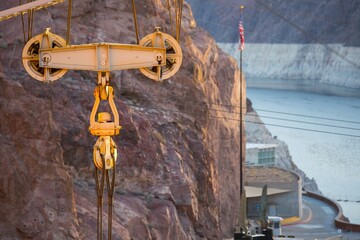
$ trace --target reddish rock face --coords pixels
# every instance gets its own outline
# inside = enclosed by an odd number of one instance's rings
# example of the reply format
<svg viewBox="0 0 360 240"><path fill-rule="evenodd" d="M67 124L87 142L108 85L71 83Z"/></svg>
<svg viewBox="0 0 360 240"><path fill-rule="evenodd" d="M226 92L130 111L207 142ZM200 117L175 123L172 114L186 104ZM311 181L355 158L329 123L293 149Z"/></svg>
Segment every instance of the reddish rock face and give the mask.
<svg viewBox="0 0 360 240"><path fill-rule="evenodd" d="M190 8L185 4L180 43L184 56L181 69L173 78L160 83L149 80L136 70L112 72L111 83L114 87L122 128L120 135L114 137L119 153L115 187L113 225L113 239L218 239L231 236L238 217L239 201L239 128L237 109L230 106L239 106L239 72L234 61L221 52L207 32L195 27ZM70 71L61 79L51 84L45 84L30 78L21 65L22 37L21 17L0 22L1 59L0 92L0 205L0 239L96 239L96 194L93 176L92 148L96 140L88 131L89 117L93 103L93 90L96 85L96 72ZM102 41L124 43L135 43L131 1L88 1L74 1L71 44L77 44ZM161 26L164 32L170 32L169 23L165 1L136 1L140 35L144 36L152 32L155 26ZM45 27L52 27L52 32L65 37L66 23L66 3L35 12L34 35L41 33ZM0 2L1 9L5 9L18 3ZM105 209L104 220L108 217Z"/></svg>

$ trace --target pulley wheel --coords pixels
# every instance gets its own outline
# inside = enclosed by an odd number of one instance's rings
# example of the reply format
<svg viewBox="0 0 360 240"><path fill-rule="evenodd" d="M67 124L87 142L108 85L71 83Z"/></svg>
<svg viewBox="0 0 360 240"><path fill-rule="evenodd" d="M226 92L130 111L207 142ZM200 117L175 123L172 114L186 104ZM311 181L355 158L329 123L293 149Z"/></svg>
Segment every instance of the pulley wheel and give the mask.
<svg viewBox="0 0 360 240"><path fill-rule="evenodd" d="M47 33L41 34L34 37L28 41L23 49L22 55L22 59L23 65L28 74L32 77L37 80L46 82L58 80L60 78L67 72L67 69L63 69L49 68L40 67L39 61L39 57L40 49L51 48L60 48L66 45L65 40L59 36L58 36L49 32Z"/></svg>
<svg viewBox="0 0 360 240"><path fill-rule="evenodd" d="M166 50L166 65L160 67L162 72L161 79L163 80L167 79L173 76L179 69L181 65L182 61L182 50L180 46L176 40L171 36L165 33L161 33L163 42L164 42L164 46ZM153 80L158 81L158 67L147 67L145 68L141 68L139 69L144 75ZM154 45L156 34L160 34L157 31L146 36L140 40L139 45L149 47L159 47Z"/></svg>
<svg viewBox="0 0 360 240"><path fill-rule="evenodd" d="M93 160L94 164L98 169L102 169L103 167L103 161L105 161L105 169L112 169L117 159L117 150L115 142L108 136L102 136L100 137L99 137L94 147L93 152ZM109 145L106 145L106 138L109 138Z"/></svg>
<svg viewBox="0 0 360 240"><path fill-rule="evenodd" d="M102 169L103 167L103 161L99 151L94 150L93 153L93 160L94 164L98 169ZM114 157L110 159L105 159L105 168L108 169L112 169L114 164L115 164L117 157L117 149L114 149L112 152L112 154Z"/></svg>

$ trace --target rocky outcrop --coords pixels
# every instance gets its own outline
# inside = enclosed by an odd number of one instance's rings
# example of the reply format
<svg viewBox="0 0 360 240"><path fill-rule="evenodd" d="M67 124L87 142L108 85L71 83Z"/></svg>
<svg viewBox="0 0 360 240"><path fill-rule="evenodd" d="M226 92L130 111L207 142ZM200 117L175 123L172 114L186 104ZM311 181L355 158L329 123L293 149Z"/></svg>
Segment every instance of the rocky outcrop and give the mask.
<svg viewBox="0 0 360 240"><path fill-rule="evenodd" d="M246 133L247 141L251 143L257 143L276 144L277 146L275 152L276 162L276 166L285 169L296 172L302 179L302 187L307 190L314 192L320 193L316 182L313 178L309 179L305 173L300 169L296 165L292 160L292 157L289 151L287 144L271 134L268 130L265 125L260 118L256 111L254 111L252 107L252 103L248 98L247 103L247 108L248 110L246 116Z"/></svg>
<svg viewBox="0 0 360 240"><path fill-rule="evenodd" d="M190 8L185 4L181 42L184 58L181 70L172 78L161 83L151 81L135 70L112 72L112 79L122 127L121 134L115 138L119 153L115 186L113 226L113 239L218 239L231 236L238 217L239 199L239 135L237 118L228 118L231 107L239 105L238 85L239 73L236 63L222 52L207 32L195 27ZM89 117L93 102L93 90L96 84L96 72L70 71L61 79L53 83L45 84L30 78L21 66L22 36L21 18L17 17L0 23L1 34L0 117L0 161L2 167L0 181L0 239L96 239L96 194L93 176L92 147L97 139L88 133ZM71 44L77 44L101 41L127 43L135 43L131 1L103 0L74 1ZM164 31L169 31L167 12L165 1L149 0L139 2L137 11L141 37L153 31L155 26L162 26ZM66 22L66 3L35 12L34 35L43 32L45 27L51 26L54 33L65 36ZM10 8L11 2L0 3L2 9Z"/></svg>
<svg viewBox="0 0 360 240"><path fill-rule="evenodd" d="M265 2L261 1L246 1L241 2L245 7L243 13L246 47L244 54L244 69L250 86L252 80L257 78L268 79L284 79L290 82L295 80L310 80L314 85L319 83L356 88L360 88L359 82L360 76L360 63L358 58L360 45L358 27L359 29L360 16L357 12L359 8L359 2L355 1L341 2L328 4L328 2L323 0L315 2L285 2L274 0ZM189 0L194 12L198 25L203 27L211 33L224 51L239 59L239 55L237 50L239 38L238 33L238 20L241 12L238 7L240 3L232 1L218 0L205 4L199 0ZM220 4L223 8L217 8Z"/></svg>

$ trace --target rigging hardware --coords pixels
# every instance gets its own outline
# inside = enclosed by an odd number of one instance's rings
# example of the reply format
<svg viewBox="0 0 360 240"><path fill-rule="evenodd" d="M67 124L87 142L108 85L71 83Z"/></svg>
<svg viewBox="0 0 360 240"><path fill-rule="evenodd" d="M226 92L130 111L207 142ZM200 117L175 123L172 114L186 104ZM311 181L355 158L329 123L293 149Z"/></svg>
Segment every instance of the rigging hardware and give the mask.
<svg viewBox="0 0 360 240"><path fill-rule="evenodd" d="M36 36L29 40L26 44L23 49L22 55L22 59L23 65L28 74L36 80L48 82L49 81L54 81L62 77L67 71L67 69L55 68L49 68L41 66L41 62L46 62L51 61L51 56L47 55L42 55L42 59L40 59L40 51L43 49L50 49L57 48L59 49L66 45L65 40L57 35L51 33L48 27L44 33Z"/></svg>
<svg viewBox="0 0 360 240"><path fill-rule="evenodd" d="M116 171L117 147L111 136L119 134L121 127L119 123L119 116L114 101L114 90L110 85L110 72L115 70L138 69L146 76L155 81L160 81L171 77L179 70L182 60L182 51L180 46L174 38L167 34L161 32L159 28L139 41L139 45L108 43L98 43L78 45L68 45L64 39L50 32L48 27L45 32L29 40L23 50L23 64L26 71L37 80L45 82L59 80L69 69L98 71L97 85L94 91L95 100L90 117L90 125L89 130L91 134L98 137L93 149L93 160L95 167L95 179L96 183L98 216L97 221L97 239L102 240L103 235L102 220L103 194L106 185L108 196L108 239L111 239L112 223L112 205ZM108 101L113 117L111 122L111 114L107 112L99 112L96 122L96 115L101 101Z"/></svg>
<svg viewBox="0 0 360 240"><path fill-rule="evenodd" d="M180 39L181 27L182 19L182 15L183 1L185 0L175 0L175 6L176 24L176 39L179 43Z"/></svg>
<svg viewBox="0 0 360 240"><path fill-rule="evenodd" d="M179 69L181 65L182 61L182 51L180 46L174 38L167 34L160 32L160 28L156 28L155 32L148 35L141 39L139 44L142 46L151 47L158 47L166 49L166 53L165 56L166 60L166 64L160 66L140 68L139 70L146 76L151 79L156 80L162 80L167 79L173 76Z"/></svg>
<svg viewBox="0 0 360 240"><path fill-rule="evenodd" d="M164 33L157 27L154 32L139 40L139 35L136 14L136 8L133 0L133 10L137 42L138 45L110 43L99 43L76 45L70 45L70 35L72 8L72 0L68 0L68 9L66 41L61 37L51 33L49 28L42 34L32 37L33 11L43 7L55 4L64 0L52 1L39 0L29 3L5 12L0 12L2 17L9 17L21 14L23 23L24 41L25 39L25 27L23 14L28 12L28 38L22 53L22 60L25 69L32 78L44 82L50 82L60 79L69 70L86 70L98 72L98 84L95 88L94 93L95 100L90 117L89 132L98 138L93 148L93 160L95 168L94 176L96 181L97 203L97 240L103 240L102 213L105 184L107 189L108 203L108 239L111 240L112 228L113 195L114 191L116 170L117 148L116 143L111 137L120 133L119 116L114 100L114 90L110 85L110 72L115 70L138 69L147 77L156 81L161 81L172 77L180 68L182 61L182 51L178 42L181 28L182 0L176 0L175 14L176 18L176 38ZM96 115L101 101L108 101L114 121L109 112L99 112L96 119Z"/></svg>
<svg viewBox="0 0 360 240"><path fill-rule="evenodd" d="M95 87L94 94L95 100L90 117L90 125L89 130L92 135L99 136L93 148L93 159L95 167L95 176L97 195L98 198L97 203L97 239L102 239L102 218L103 194L106 181L106 185L108 196L108 239L111 240L112 230L112 219L113 197L115 182L116 169L117 151L117 147L111 136L119 134L121 127L119 124L119 117L117 109L113 99L114 97L114 90L109 84L110 80L109 76L109 72L98 72L98 86ZM104 101L108 101L115 121L111 121L111 114L107 112L102 112L98 113L98 122L95 118L101 100ZM110 175L112 176L110 181Z"/></svg>
<svg viewBox="0 0 360 240"><path fill-rule="evenodd" d="M29 40L23 50L23 64L26 71L35 79L41 81L55 81L62 77L68 69L79 70L86 70L102 72L108 71L130 69L139 69L144 75L153 80L160 81L172 77L180 68L182 61L182 51L180 46L174 38L156 28L155 32L148 35L140 40L140 46L127 44L105 43L98 43L66 46L65 39L51 33L49 28L43 33Z"/></svg>

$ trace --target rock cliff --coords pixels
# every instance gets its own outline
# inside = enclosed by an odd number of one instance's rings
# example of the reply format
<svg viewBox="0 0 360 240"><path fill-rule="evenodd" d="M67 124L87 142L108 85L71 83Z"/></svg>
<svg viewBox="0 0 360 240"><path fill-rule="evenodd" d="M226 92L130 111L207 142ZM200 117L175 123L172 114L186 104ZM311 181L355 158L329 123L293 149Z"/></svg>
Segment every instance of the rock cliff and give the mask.
<svg viewBox="0 0 360 240"><path fill-rule="evenodd" d="M264 1L259 0L253 1L218 0L205 3L201 0L189 0L194 12L198 25L206 29L212 34L223 50L239 59L237 51L238 43L238 22L240 15L239 4L244 5L243 18L245 32L246 50L244 54L244 69L250 86L253 78L283 79L293 81L310 80L315 83L321 83L354 88L360 88L360 65L359 58L360 36L359 27L360 17L359 13L360 3L354 0L330 3L326 0L314 1L296 1L286 2L278 0Z"/></svg>
<svg viewBox="0 0 360 240"><path fill-rule="evenodd" d="M151 81L135 70L113 72L111 81L114 88L122 127L121 134L114 138L118 146L117 175L115 185L113 228L113 239L219 239L230 236L237 221L239 205L239 123L235 117L229 117L234 106L239 106L239 72L236 62L221 51L207 32L195 27L190 7L186 3L183 12L183 27L180 41L184 57L181 69L174 77L161 83ZM93 178L92 148L97 139L88 133L89 117L93 103L93 90L96 85L96 72L70 71L60 80L47 84L36 81L28 76L21 64L22 36L21 18L17 17L0 23L0 153L1 172L0 183L0 239L96 239L96 201L95 182ZM131 1L98 0L74 1L71 44L95 42L135 43ZM144 36L153 31L155 26L161 26L165 32L169 32L166 0L136 1L140 34ZM40 10L35 13L34 35L42 33L46 27L51 27L54 33L65 37L67 5L63 4ZM0 10L17 5L17 1L1 1Z"/></svg>

